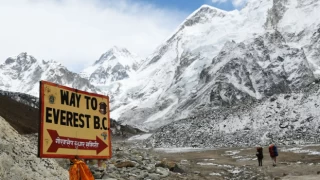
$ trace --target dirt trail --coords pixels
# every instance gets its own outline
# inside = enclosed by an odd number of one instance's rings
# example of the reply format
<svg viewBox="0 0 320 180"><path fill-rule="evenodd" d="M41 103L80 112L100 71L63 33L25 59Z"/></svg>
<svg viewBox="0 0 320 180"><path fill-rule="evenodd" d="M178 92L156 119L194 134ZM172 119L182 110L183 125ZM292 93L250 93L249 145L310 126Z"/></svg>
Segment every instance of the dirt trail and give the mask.
<svg viewBox="0 0 320 180"><path fill-rule="evenodd" d="M268 148L264 146L263 153L264 153L263 166L259 168L255 153L255 148L234 148L211 150L192 152L168 153L159 151L150 151L150 153L155 153L161 157L176 162L185 170L187 174L175 177L178 179L202 179L206 180L221 179L290 179L296 180L301 179L306 180L320 179L320 152L320 146L297 146L299 151L304 151L305 153L300 153L289 151L291 147L279 147L279 156L277 160L277 166L273 168L271 159L268 152ZM316 155L310 155L311 151Z"/></svg>

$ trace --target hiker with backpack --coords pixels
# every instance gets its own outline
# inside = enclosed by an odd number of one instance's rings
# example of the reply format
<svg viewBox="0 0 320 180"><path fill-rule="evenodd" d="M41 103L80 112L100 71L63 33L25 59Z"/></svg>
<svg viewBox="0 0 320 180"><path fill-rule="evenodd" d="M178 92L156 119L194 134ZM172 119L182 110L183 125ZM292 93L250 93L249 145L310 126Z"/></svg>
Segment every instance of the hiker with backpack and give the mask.
<svg viewBox="0 0 320 180"><path fill-rule="evenodd" d="M271 157L273 161L273 166L276 166L276 157L278 156L278 152L277 147L273 144L272 143L269 147L270 158Z"/></svg>
<svg viewBox="0 0 320 180"><path fill-rule="evenodd" d="M263 148L261 147L257 147L257 151L256 154L258 161L259 166L262 166L263 152Z"/></svg>

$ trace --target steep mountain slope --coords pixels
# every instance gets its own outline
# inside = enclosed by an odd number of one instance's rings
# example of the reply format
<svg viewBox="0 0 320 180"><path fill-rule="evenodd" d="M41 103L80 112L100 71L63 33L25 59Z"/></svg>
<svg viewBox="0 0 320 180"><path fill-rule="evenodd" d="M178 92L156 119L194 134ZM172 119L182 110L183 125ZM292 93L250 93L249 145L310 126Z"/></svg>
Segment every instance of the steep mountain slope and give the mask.
<svg viewBox="0 0 320 180"><path fill-rule="evenodd" d="M9 179L15 180L26 179L45 179L49 180L64 179L66 180L69 179L68 175L68 171L59 166L55 160L46 158L41 159L37 157L37 149L36 145L27 138L22 136L16 131L0 116L0 174L0 179L6 180Z"/></svg>
<svg viewBox="0 0 320 180"><path fill-rule="evenodd" d="M128 78L133 76L138 67L139 58L135 55L131 54L128 50L124 48L120 48L115 46L106 52L107 53L102 54L99 60L95 61L93 65L88 67L83 70L80 74L83 78L87 78L93 84L97 86L102 86L111 82L120 80Z"/></svg>
<svg viewBox="0 0 320 180"><path fill-rule="evenodd" d="M29 105L24 104L27 100L23 103L18 102L12 98L8 96L13 94L7 94L5 95L0 95L0 116L1 116L7 120L10 124L18 133L23 134L33 133L37 133L39 129L39 112L37 108L31 107L32 103L29 103L28 102ZM31 102L33 101L33 99L29 99L32 100Z"/></svg>
<svg viewBox="0 0 320 180"><path fill-rule="evenodd" d="M253 146L259 145L268 146L271 142L280 145L309 144L315 143L319 143L320 123L320 113L318 109L320 102L319 94L320 84L313 83L308 91L287 94L275 95L261 102L254 102L250 104L241 105L231 108L212 109L212 106L207 106L200 109L188 118L171 123L160 128L145 142L150 147L208 147Z"/></svg>
<svg viewBox="0 0 320 180"><path fill-rule="evenodd" d="M93 92L100 92L100 90L91 85L87 79L81 78L78 74L71 72L66 68L60 64L54 61L44 61L38 62L34 57L29 55L26 53L21 53L16 57L12 57L7 59L4 63L0 65L0 89L5 91L20 92L32 95L38 97L39 95L39 81L44 80L83 90Z"/></svg>
<svg viewBox="0 0 320 180"><path fill-rule="evenodd" d="M197 100L201 99L204 102L214 101L216 104L223 103L229 105L241 103L246 100L253 99L258 99L275 94L296 91L304 88L314 82L315 79L307 58L302 49L293 48L287 45L279 32L277 31L271 33L267 33L254 39L250 42L240 43L229 42L224 46L218 56L213 59L211 65L200 73L200 81L203 88L199 91L200 96ZM209 95L209 90L211 90Z"/></svg>
<svg viewBox="0 0 320 180"><path fill-rule="evenodd" d="M269 14L268 19L266 26L270 28L271 27L278 30L283 36L287 44L294 47L298 48L302 48L307 56L309 62L314 66L315 70L315 74L318 78L319 74L320 61L319 59L320 55L319 51L320 25L319 19L320 15L318 12L320 8L320 0L288 0L284 1L278 0L274 0L274 4L273 8L269 10Z"/></svg>
<svg viewBox="0 0 320 180"><path fill-rule="evenodd" d="M320 25L318 11L320 10L319 1L288 0L284 1L276 0L249 0L247 5L240 11L228 12L204 5L188 17L180 26L177 31L146 60L139 69L136 76L127 80L119 81L111 84L108 94L112 95L114 100L112 117L129 124L147 127L153 129L175 120L188 117L191 111L215 100L217 106L233 105L247 101L252 101L273 95L277 93L285 93L302 89L307 86L318 78L318 67L315 62L319 59L319 34L318 29ZM307 22L295 20L297 13L300 19L308 18Z"/></svg>
<svg viewBox="0 0 320 180"><path fill-rule="evenodd" d="M4 91L0 90L0 95L6 96L16 101L26 105L30 106L34 108L39 108L39 98L27 94L16 92ZM5 102L4 104L6 104Z"/></svg>
<svg viewBox="0 0 320 180"><path fill-rule="evenodd" d="M149 122L153 125L159 123L159 125L164 124L163 120L170 119L173 114L179 116L188 112L177 112L178 105L183 101L189 100L196 95L198 88L199 74L206 65L211 63L212 58L216 55L228 39L234 39L238 41L242 41L253 35L255 32L246 31L247 27L241 28L245 22L249 23L241 13L237 11L228 12L204 5L192 14L181 24L176 33L171 37L155 51L153 55L149 57L138 71L137 76L129 81L120 82L113 88L110 94L115 93L116 102L120 102L120 107L113 112L114 117L132 124L138 123ZM263 20L258 19L250 21L250 25L255 27L254 29L258 32L263 32ZM235 32L240 28L242 33L240 37ZM256 15L262 12L257 12L254 17L260 17Z"/></svg>

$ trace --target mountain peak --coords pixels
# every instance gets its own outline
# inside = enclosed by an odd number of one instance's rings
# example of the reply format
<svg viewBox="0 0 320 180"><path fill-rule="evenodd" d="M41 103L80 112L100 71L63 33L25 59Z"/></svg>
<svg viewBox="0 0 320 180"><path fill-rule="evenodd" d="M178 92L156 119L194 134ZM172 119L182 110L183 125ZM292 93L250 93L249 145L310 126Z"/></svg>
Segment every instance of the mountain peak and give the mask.
<svg viewBox="0 0 320 180"><path fill-rule="evenodd" d="M89 79L93 84L104 84L109 83L113 81L120 80L130 77L132 73L137 70L138 66L138 57L130 52L125 48L114 46L100 56L100 58L96 61L95 61L93 65L88 67L83 70L80 74L83 78Z"/></svg>
<svg viewBox="0 0 320 180"><path fill-rule="evenodd" d="M205 4L204 4L198 8L195 12L196 12L208 9L217 10L221 11L225 12L227 12L221 9L217 8L216 7Z"/></svg>
<svg viewBox="0 0 320 180"><path fill-rule="evenodd" d="M36 62L37 60L32 56L27 54L27 52L23 52L18 55L19 56L14 57L10 57L6 59L5 64L11 64L15 62L20 65L32 64Z"/></svg>
<svg viewBox="0 0 320 180"><path fill-rule="evenodd" d="M131 54L130 53L126 48L115 46L114 46L108 50L111 51L115 53L119 52L123 52L127 53Z"/></svg>
<svg viewBox="0 0 320 180"><path fill-rule="evenodd" d="M16 57L21 58L26 58L28 55L28 53L26 52L22 52Z"/></svg>
<svg viewBox="0 0 320 180"><path fill-rule="evenodd" d="M100 56L99 60L95 61L94 65L99 64L101 64L105 62L106 61L115 59L132 58L134 59L135 57L136 56L131 53L125 48L120 47L116 46L114 46L111 48L106 52Z"/></svg>
<svg viewBox="0 0 320 180"><path fill-rule="evenodd" d="M217 8L212 6L206 5L202 5L201 7L196 10L191 14L187 17L187 18L182 24L186 26L191 26L198 23L202 23L207 21L215 17L224 17L228 12Z"/></svg>

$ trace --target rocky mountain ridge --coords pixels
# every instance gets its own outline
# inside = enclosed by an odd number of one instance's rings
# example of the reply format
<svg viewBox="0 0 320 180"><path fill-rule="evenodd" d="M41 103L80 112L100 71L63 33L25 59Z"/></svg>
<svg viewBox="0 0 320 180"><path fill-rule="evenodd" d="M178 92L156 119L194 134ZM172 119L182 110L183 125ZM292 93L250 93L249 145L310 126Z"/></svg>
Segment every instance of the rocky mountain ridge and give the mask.
<svg viewBox="0 0 320 180"><path fill-rule="evenodd" d="M95 61L93 65L86 68L80 72L81 77L88 79L90 82L96 86L103 86L112 82L117 81L124 79L129 78L134 75L135 72L138 68L140 60L137 56L129 52L127 49L114 46L105 53L101 55L101 57L96 61Z"/></svg>
<svg viewBox="0 0 320 180"><path fill-rule="evenodd" d="M276 94L295 92L302 90L314 82L318 81L319 68L317 64L319 52L320 25L318 21L319 15L320 2L313 0L288 0L284 1L276 0L249 0L244 9L227 12L207 5L202 6L188 17L167 40L156 49L153 54L143 61L133 76L122 76L130 71L124 67L118 70L122 78L115 70L118 80L109 79L107 84L104 84L108 78L105 70L96 74L94 82L101 76L100 93L111 96L111 117L122 123L152 130L174 121L184 118L188 118L195 111L209 104L214 104L214 109L237 105L246 102L252 102L265 99ZM9 84L7 80L19 80L30 81L20 78L17 69L26 75L24 69L29 69L29 65L21 67L2 65L0 72L7 76L1 76L2 88L5 89ZM111 52L105 53L95 65L102 65L106 62L112 61L117 62ZM20 85L13 88L19 91L33 92L29 86ZM69 81L59 81L59 78L51 78L52 81L72 86ZM89 83L85 90L90 90L89 80L85 78L84 83ZM28 63L33 64L35 60L29 57ZM15 71L10 74L7 70L11 68ZM308 19L304 21L297 21L297 18ZM15 61L8 59L8 65ZM34 86L34 93L39 88ZM135 70L134 66L127 66Z"/></svg>
<svg viewBox="0 0 320 180"><path fill-rule="evenodd" d="M86 79L82 78L77 74L70 71L65 67L59 63L54 61L39 61L32 56L26 53L22 53L15 57L11 57L7 59L4 63L0 65L0 89L5 91L18 92L24 93L38 97L39 97L39 81L44 80L67 86L78 89L91 92L100 92L102 91L90 84L90 82Z"/></svg>
<svg viewBox="0 0 320 180"><path fill-rule="evenodd" d="M206 5L201 7L187 18L173 35L156 50L141 66L137 72L137 76L127 81L118 82L109 93L114 96L115 102L113 111L114 117L124 123L142 126L152 129L156 128L176 120L190 116L190 112L212 101L216 101L217 106L227 106L241 103L245 100L252 101L277 94L299 91L318 79L318 73L319 69L316 62L319 57L316 52L319 52L318 41L320 23L316 20L319 16L318 12L320 1L289 0L285 1L273 0L250 0L242 10L227 12ZM301 17L309 17L308 21L296 21L297 14Z"/></svg>
<svg viewBox="0 0 320 180"><path fill-rule="evenodd" d="M144 143L149 147L247 147L260 145L267 146L272 143L279 145L319 144L319 140L317 137L320 132L320 124L318 120L320 116L318 109L320 102L319 96L320 90L320 84L314 83L307 88L308 90L300 92L293 92L285 94L274 95L261 101L257 101L228 108L213 109L214 104L209 104L191 113L194 114L185 119L173 122L160 128L149 138Z"/></svg>

